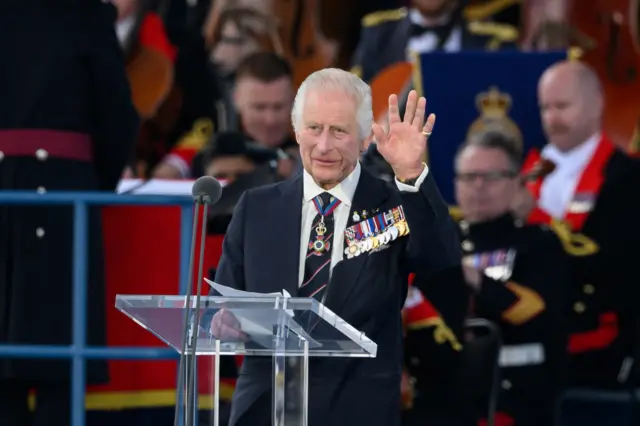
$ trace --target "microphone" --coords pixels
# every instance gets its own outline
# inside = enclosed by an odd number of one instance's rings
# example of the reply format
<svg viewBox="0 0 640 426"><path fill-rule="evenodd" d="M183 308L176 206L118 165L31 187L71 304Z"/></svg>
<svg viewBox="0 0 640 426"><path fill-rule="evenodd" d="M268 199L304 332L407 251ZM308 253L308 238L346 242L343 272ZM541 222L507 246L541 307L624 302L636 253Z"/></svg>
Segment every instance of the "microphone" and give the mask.
<svg viewBox="0 0 640 426"><path fill-rule="evenodd" d="M196 180L192 188L192 195L195 205L191 247L187 282L186 307L184 317L184 323L182 349L179 364L178 382L175 395L179 395L180 390L185 390L186 396L186 409L185 426L195 426L197 391L194 387L197 367L196 346L198 335L198 320L200 312L201 284L203 280L203 266L208 208L220 199L222 192L222 186L216 179L210 176L203 176ZM199 248L199 259L195 303L195 316L191 316L193 282L193 270L195 259L195 250L199 216L199 208L201 204L203 209L201 229L201 238ZM180 404L176 404L174 419L174 426L179 426L179 408ZM188 347L192 350L191 355L186 354Z"/></svg>

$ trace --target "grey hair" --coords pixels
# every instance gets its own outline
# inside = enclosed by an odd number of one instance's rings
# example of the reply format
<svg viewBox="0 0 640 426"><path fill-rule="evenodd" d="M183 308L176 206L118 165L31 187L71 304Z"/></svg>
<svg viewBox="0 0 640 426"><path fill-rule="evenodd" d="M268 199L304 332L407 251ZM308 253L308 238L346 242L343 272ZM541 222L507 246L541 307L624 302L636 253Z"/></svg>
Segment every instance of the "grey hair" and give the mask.
<svg viewBox="0 0 640 426"><path fill-rule="evenodd" d="M310 75L303 81L296 94L291 113L292 124L295 131L298 132L302 126L302 114L307 93L313 90L331 89L340 91L352 98L355 102L357 107L356 119L359 127L359 137L363 140L370 135L373 122L372 99L371 90L368 84L352 73L340 69L332 68L327 68L315 72Z"/></svg>
<svg viewBox="0 0 640 426"><path fill-rule="evenodd" d="M511 135L505 132L497 130L486 130L471 135L465 143L460 146L455 156L455 169L458 170L458 162L460 157L465 150L470 147L478 147L486 149L495 149L503 152L507 157L509 164L509 171L513 173L517 173L521 170L523 153L519 145L518 141Z"/></svg>

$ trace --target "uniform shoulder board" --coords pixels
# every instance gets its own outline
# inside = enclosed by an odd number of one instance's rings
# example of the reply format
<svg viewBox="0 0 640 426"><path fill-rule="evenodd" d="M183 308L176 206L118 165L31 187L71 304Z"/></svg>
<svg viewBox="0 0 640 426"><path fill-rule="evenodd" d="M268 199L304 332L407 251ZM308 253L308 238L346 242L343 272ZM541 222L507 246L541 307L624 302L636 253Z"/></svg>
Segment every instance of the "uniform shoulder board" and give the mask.
<svg viewBox="0 0 640 426"><path fill-rule="evenodd" d="M455 206L449 206L449 213L454 222L459 222L463 220L464 216L462 212L459 207Z"/></svg>
<svg viewBox="0 0 640 426"><path fill-rule="evenodd" d="M519 5L522 0L488 0L481 3L468 5L464 8L463 13L465 19L469 21L490 19L489 18L503 11L508 8Z"/></svg>
<svg viewBox="0 0 640 426"><path fill-rule="evenodd" d="M555 233L560 241L566 253L572 256L579 257L593 255L599 251L599 247L597 243L585 235L580 233L574 233L566 222L555 219L548 225L543 225L543 229L551 231Z"/></svg>
<svg viewBox="0 0 640 426"><path fill-rule="evenodd" d="M366 15L362 18L361 23L362 27L371 27L379 25L383 23L388 22L399 21L407 16L407 9L403 7L398 9L390 10L377 11Z"/></svg>
<svg viewBox="0 0 640 426"><path fill-rule="evenodd" d="M492 22L471 21L468 25L469 32L475 35L487 36L498 40L503 43L506 42L513 42L519 39L519 32L517 28L511 25Z"/></svg>

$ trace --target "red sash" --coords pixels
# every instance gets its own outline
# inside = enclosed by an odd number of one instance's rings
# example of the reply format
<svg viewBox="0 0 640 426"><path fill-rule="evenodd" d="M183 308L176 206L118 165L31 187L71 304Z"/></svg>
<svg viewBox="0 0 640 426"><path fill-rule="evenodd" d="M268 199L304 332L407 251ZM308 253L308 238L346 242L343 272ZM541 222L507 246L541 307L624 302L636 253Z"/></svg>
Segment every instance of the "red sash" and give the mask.
<svg viewBox="0 0 640 426"><path fill-rule="evenodd" d="M615 151L615 147L607 137L603 135L592 158L580 177L571 201L563 218L571 227L574 232L580 231L583 227L604 182L604 168ZM596 329L572 334L570 335L568 347L570 353L576 354L605 348L611 344L618 335L618 315L614 312L604 312L599 315L599 324ZM528 219L530 224L550 223L552 218L543 210L536 207ZM527 174L540 160L540 155L538 151L529 153L523 167L523 172ZM539 200L542 178L528 183L527 187L535 199Z"/></svg>
<svg viewBox="0 0 640 426"><path fill-rule="evenodd" d="M427 300L417 288L413 288L414 274L411 274L409 278L409 286L410 286L408 299L403 309L403 320L405 328L409 328L424 325L430 321L439 318L440 315L433 305Z"/></svg>
<svg viewBox="0 0 640 426"><path fill-rule="evenodd" d="M604 181L604 168L615 151L615 147L607 138L603 136L592 158L582 174L574 192L573 199L565 213L564 220L569 223L574 231L581 230L595 202ZM581 204L585 205L590 204L590 209L579 209Z"/></svg>
<svg viewBox="0 0 640 426"><path fill-rule="evenodd" d="M563 219L570 224L573 232L581 230L599 193L604 180L603 170L610 158L615 153L615 147L607 137L603 135L589 163L583 172L578 182L572 199ZM541 223L549 223L551 218L547 213L537 207L528 218L528 222L532 224ZM525 161L523 169L523 173L527 173L537 164L540 159L540 153L532 150ZM538 201L543 180L539 179L527 183L527 187L535 199Z"/></svg>

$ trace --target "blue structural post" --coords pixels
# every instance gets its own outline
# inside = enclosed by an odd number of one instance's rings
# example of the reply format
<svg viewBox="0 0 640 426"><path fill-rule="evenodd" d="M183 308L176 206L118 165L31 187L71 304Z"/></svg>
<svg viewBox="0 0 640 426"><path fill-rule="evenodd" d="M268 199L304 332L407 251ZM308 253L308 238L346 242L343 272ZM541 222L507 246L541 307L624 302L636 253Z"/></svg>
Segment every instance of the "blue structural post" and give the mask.
<svg viewBox="0 0 640 426"><path fill-rule="evenodd" d="M181 230L180 239L180 272L179 295L186 295L189 287L193 283L189 283L190 250L192 235L192 229L194 217L194 211L193 206L181 206L180 225ZM176 388L176 408L178 411L178 424L182 424L184 420L184 390L180 388ZM179 370L179 363L176 368L176 383L180 383Z"/></svg>
<svg viewBox="0 0 640 426"><path fill-rule="evenodd" d="M189 271L190 249L192 233L193 219L193 206L189 205L181 205L180 226L180 272L179 295L185 295L190 284L188 281Z"/></svg>
<svg viewBox="0 0 640 426"><path fill-rule="evenodd" d="M71 363L71 426L85 426L86 366L86 359L176 359L179 355L166 348L87 348L87 301L89 233L89 206L116 205L179 205L181 210L180 229L180 276L179 293L185 295L190 284L188 279L191 238L191 229L193 221L193 200L186 196L147 195L143 196L110 194L94 192L50 192L42 195L34 191L0 191L0 205L72 205L74 210L73 241L73 300L72 305L73 321L71 346L15 345L0 344L0 358L32 358L69 359Z"/></svg>
<svg viewBox="0 0 640 426"><path fill-rule="evenodd" d="M85 426L85 413L86 369L84 351L86 344L87 293L88 245L88 207L85 201L75 201L73 205L74 209L73 252L73 335L72 345L73 351L71 374L72 391L71 397L72 426Z"/></svg>

